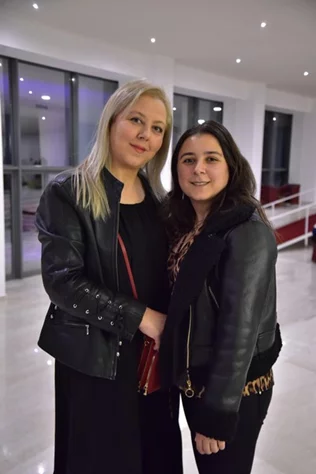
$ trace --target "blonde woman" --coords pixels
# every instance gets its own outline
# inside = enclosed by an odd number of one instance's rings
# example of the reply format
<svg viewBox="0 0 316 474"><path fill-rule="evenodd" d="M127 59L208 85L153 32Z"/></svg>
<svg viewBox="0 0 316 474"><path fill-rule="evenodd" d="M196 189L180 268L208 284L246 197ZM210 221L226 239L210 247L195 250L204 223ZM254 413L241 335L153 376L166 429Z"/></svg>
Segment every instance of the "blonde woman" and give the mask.
<svg viewBox="0 0 316 474"><path fill-rule="evenodd" d="M55 370L56 425L55 444L55 474L127 474L182 473L180 429L177 423L177 399L173 393L156 392L146 397L138 393L137 370L144 334L154 339L158 349L165 322L168 302L168 286L166 270L167 246L164 230L158 213L159 201L164 192L159 178L168 153L172 122L169 102L163 90L144 81L134 81L118 89L107 102L101 117L95 143L89 156L76 170L58 175L47 187L41 199L36 218L42 250L42 273L44 285L51 301L39 341L40 347L56 359ZM122 252L118 243L118 232L124 241L131 264L139 299L134 299Z"/></svg>

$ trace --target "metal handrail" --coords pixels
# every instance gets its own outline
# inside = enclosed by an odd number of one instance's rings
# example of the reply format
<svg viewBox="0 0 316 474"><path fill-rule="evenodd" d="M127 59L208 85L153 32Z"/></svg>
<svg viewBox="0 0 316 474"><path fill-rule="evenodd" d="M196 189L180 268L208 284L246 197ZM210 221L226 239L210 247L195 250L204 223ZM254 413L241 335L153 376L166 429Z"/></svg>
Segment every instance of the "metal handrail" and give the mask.
<svg viewBox="0 0 316 474"><path fill-rule="evenodd" d="M292 199L292 198L299 197L300 197L311 192L314 192L316 195L316 189L313 188L311 189L297 193L279 199L266 204L262 206L262 207L266 209L270 207L272 207L283 202L285 202Z"/></svg>
<svg viewBox="0 0 316 474"><path fill-rule="evenodd" d="M298 207L298 208L287 211L278 215L272 216L268 219L273 223L277 220L293 214L298 213L305 210L305 215L304 219L305 219L304 233L297 237L291 240L278 245L278 250L291 246L300 241L304 240L305 246L307 246L309 237L311 237L312 233L309 229L309 219L311 214L310 210L315 207L316 209L316 201L309 204Z"/></svg>

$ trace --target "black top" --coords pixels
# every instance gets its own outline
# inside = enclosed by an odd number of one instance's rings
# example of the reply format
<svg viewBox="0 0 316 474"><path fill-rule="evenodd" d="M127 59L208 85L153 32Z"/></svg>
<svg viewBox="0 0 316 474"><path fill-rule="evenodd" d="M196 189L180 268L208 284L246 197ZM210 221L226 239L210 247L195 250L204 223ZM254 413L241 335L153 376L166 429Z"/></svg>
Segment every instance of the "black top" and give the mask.
<svg viewBox="0 0 316 474"><path fill-rule="evenodd" d="M150 194L146 194L145 200L140 203L131 205L125 204L120 204L120 217L119 232L124 242L128 255L134 278L139 300L144 304L152 309L165 313L167 312L169 296L167 268L168 243L162 222L158 215L157 206ZM135 386L136 374L143 342L143 334L138 330L131 342L124 341L120 351L117 378L125 381L124 385L128 391ZM133 293L122 252L118 244L118 266L120 293L133 297Z"/></svg>
<svg viewBox="0 0 316 474"><path fill-rule="evenodd" d="M147 194L145 198L141 203L129 205L130 204L120 204L120 222L119 231L127 250L135 282L139 300L147 306L161 312L166 312L168 304L168 280L166 267L168 248L166 237L162 222L158 215L157 206L150 194ZM119 246L118 259L119 281L120 288L119 291L129 296L133 296L131 287L122 253Z"/></svg>

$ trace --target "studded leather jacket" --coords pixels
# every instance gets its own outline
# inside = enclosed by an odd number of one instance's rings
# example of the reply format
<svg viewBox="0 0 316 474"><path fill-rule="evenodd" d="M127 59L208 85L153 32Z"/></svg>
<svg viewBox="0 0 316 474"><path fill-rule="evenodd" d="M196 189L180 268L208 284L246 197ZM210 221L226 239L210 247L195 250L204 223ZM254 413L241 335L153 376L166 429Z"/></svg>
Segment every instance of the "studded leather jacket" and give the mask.
<svg viewBox="0 0 316 474"><path fill-rule="evenodd" d="M36 223L39 233L39 239L42 245L42 276L45 289L51 301L39 339L39 346L59 361L72 368L89 375L115 380L118 357L123 340L131 341L138 328L146 308L143 304L120 293L119 288L117 257L117 237L119 222L119 204L123 185L104 169L103 178L108 197L111 214L107 220L94 220L89 211L76 204L75 194L72 187L71 173L67 172L58 176L48 185L41 198L36 217ZM148 188L147 180L143 179L144 186Z"/></svg>

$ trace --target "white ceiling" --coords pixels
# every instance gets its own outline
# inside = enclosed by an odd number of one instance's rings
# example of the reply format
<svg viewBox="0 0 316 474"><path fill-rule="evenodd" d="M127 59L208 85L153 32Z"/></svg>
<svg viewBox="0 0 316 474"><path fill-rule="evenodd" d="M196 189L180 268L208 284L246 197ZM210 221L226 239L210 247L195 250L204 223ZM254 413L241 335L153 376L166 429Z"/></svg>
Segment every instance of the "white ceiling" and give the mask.
<svg viewBox="0 0 316 474"><path fill-rule="evenodd" d="M179 63L207 71L235 78L266 83L270 87L316 98L316 0L141 0L36 0L40 7L37 11L32 8L33 0L9 0L0 9L14 11L15 15L59 29L119 45L125 48L173 57ZM267 26L264 30L260 26L262 21L267 21ZM151 36L157 39L155 45L150 42ZM238 66L235 61L239 57L243 60ZM310 71L308 78L303 76L304 71Z"/></svg>

